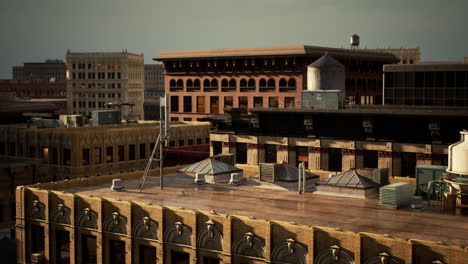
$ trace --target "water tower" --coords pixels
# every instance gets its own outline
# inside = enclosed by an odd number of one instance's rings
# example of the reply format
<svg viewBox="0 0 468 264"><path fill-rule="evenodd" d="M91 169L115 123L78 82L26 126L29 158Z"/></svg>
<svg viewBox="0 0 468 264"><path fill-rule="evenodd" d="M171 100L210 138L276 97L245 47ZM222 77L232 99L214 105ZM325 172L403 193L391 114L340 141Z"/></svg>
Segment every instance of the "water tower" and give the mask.
<svg viewBox="0 0 468 264"><path fill-rule="evenodd" d="M350 41L351 49L355 49L359 48L360 41L360 37L356 34L354 34L350 37Z"/></svg>

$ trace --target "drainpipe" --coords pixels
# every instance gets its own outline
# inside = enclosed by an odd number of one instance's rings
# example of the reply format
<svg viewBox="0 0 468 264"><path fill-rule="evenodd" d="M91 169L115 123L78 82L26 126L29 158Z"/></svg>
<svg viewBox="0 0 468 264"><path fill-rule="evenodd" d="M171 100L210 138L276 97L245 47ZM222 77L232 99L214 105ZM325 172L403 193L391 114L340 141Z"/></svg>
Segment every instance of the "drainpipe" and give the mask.
<svg viewBox="0 0 468 264"><path fill-rule="evenodd" d="M303 182L302 180L303 189L302 193L305 193L306 187L306 177L305 168L305 164L306 163L302 162L302 170Z"/></svg>
<svg viewBox="0 0 468 264"><path fill-rule="evenodd" d="M301 187L302 171L302 163L299 164L298 173L298 194L301 194Z"/></svg>

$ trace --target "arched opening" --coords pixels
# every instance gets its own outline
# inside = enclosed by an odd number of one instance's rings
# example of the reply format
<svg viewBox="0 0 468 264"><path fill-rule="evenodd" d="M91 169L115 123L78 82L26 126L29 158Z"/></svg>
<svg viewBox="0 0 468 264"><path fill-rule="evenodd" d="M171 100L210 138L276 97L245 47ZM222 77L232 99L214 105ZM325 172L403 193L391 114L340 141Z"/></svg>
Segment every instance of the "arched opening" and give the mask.
<svg viewBox="0 0 468 264"><path fill-rule="evenodd" d="M251 79L249 79L248 83L248 87L251 88L255 88L255 81L252 77Z"/></svg>
<svg viewBox="0 0 468 264"><path fill-rule="evenodd" d="M272 78L268 80L268 86L267 84L268 88L275 88L275 83L274 78L273 80Z"/></svg>
<svg viewBox="0 0 468 264"><path fill-rule="evenodd" d="M193 82L190 78L189 80L187 80L186 84L187 88L193 88Z"/></svg>
<svg viewBox="0 0 468 264"><path fill-rule="evenodd" d="M281 78L279 84L280 88L286 88L287 87L287 83L285 79L282 78L282 80Z"/></svg>
<svg viewBox="0 0 468 264"><path fill-rule="evenodd" d="M218 83L217 79L213 79L211 82L211 88L218 88Z"/></svg>
<svg viewBox="0 0 468 264"><path fill-rule="evenodd" d="M247 81L245 79L241 79L240 83L240 87L243 88L247 87Z"/></svg>
<svg viewBox="0 0 468 264"><path fill-rule="evenodd" d="M210 81L207 79L205 79L203 83L203 87L205 88L210 87Z"/></svg>
<svg viewBox="0 0 468 264"><path fill-rule="evenodd" d="M176 87L181 88L183 87L183 82L180 78L177 82L177 83Z"/></svg>
<svg viewBox="0 0 468 264"><path fill-rule="evenodd" d="M200 80L199 79L195 79L194 84L194 88L200 88Z"/></svg>
<svg viewBox="0 0 468 264"><path fill-rule="evenodd" d="M288 88L294 88L295 90L296 86L296 80L293 78L292 78L288 80Z"/></svg>
<svg viewBox="0 0 468 264"><path fill-rule="evenodd" d="M236 80L235 79L231 79L229 82L229 87L232 88L236 88Z"/></svg>
<svg viewBox="0 0 468 264"><path fill-rule="evenodd" d="M221 84L222 88L227 88L228 87L228 83L227 79L223 79Z"/></svg>
<svg viewBox="0 0 468 264"><path fill-rule="evenodd" d="M259 87L261 88L265 88L267 85L267 83L265 79L260 79L259 83Z"/></svg>

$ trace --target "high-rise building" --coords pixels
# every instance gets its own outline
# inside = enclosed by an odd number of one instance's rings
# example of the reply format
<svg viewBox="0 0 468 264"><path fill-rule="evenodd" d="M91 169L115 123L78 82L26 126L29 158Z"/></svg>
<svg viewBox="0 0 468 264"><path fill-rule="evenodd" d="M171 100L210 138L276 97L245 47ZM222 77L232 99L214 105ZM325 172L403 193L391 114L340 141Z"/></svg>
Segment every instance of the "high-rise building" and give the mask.
<svg viewBox="0 0 468 264"><path fill-rule="evenodd" d="M161 64L145 64L144 67L145 89L145 97L148 98L153 97L157 97L160 95L164 93L164 66Z"/></svg>
<svg viewBox="0 0 468 264"><path fill-rule="evenodd" d="M61 60L50 60L50 59L43 62L32 62L24 63L24 66L13 66L12 70L13 72L13 79L16 80L52 80L50 79L59 80L65 80L65 75L66 67L65 63Z"/></svg>
<svg viewBox="0 0 468 264"><path fill-rule="evenodd" d="M81 114L87 116L91 116L91 111L108 108L110 103L114 104L121 105L122 114L123 118L140 120L144 119L143 101L144 99L144 58L143 54L128 53L126 50L121 52L74 52L68 51L66 56L67 64L67 91L68 113L73 114Z"/></svg>

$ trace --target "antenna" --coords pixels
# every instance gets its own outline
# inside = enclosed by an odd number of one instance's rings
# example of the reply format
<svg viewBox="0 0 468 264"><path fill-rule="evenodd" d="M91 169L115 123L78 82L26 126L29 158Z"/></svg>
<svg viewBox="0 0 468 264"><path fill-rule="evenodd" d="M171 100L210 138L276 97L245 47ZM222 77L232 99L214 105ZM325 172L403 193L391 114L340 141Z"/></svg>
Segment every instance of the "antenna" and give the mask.
<svg viewBox="0 0 468 264"><path fill-rule="evenodd" d="M165 94L163 97L160 97L160 128L158 137L151 154L140 182L140 193L143 188L153 161L159 161L160 173L160 189L163 190L163 166L164 154L163 156L164 147L168 147L170 134L169 131L170 127L169 118L169 96ZM159 148L159 154L158 151L158 146Z"/></svg>

